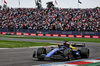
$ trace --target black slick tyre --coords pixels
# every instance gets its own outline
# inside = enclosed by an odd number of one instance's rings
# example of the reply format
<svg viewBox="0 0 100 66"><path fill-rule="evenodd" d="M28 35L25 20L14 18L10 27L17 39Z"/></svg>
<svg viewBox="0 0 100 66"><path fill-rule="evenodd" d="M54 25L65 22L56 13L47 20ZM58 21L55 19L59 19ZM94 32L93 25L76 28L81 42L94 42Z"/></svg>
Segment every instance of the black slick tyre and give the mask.
<svg viewBox="0 0 100 66"><path fill-rule="evenodd" d="M44 57L40 55L45 54L46 54L46 48L42 47L43 48L38 48L37 52L37 56L38 60L44 60Z"/></svg>
<svg viewBox="0 0 100 66"><path fill-rule="evenodd" d="M65 48L64 53L65 58L68 58L65 60L71 61L73 56L71 50L72 49L66 49Z"/></svg>
<svg viewBox="0 0 100 66"><path fill-rule="evenodd" d="M82 48L81 51L81 58L88 58L89 56L89 49L87 48Z"/></svg>

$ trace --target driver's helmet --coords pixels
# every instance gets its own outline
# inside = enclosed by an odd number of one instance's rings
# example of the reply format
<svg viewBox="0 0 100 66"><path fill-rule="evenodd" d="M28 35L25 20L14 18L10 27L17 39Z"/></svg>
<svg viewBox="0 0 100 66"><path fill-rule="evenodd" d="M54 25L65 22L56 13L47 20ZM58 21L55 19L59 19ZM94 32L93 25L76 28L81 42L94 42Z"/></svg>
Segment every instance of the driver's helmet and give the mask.
<svg viewBox="0 0 100 66"><path fill-rule="evenodd" d="M65 46L69 46L69 45L68 41L65 41L64 44Z"/></svg>

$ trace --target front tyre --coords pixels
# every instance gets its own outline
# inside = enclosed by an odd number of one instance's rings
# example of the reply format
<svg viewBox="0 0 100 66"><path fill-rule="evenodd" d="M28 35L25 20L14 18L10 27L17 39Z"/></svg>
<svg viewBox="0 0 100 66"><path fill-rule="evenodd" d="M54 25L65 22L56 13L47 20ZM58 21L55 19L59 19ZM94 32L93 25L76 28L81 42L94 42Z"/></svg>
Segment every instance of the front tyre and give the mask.
<svg viewBox="0 0 100 66"><path fill-rule="evenodd" d="M73 57L71 49L65 49L64 51L64 55L67 60L70 61L71 61Z"/></svg>
<svg viewBox="0 0 100 66"><path fill-rule="evenodd" d="M38 60L44 60L44 57L41 55L46 54L46 48L42 47L43 48L39 48L37 51L37 56Z"/></svg>
<svg viewBox="0 0 100 66"><path fill-rule="evenodd" d="M73 56L71 52L68 54L68 61L71 61Z"/></svg>

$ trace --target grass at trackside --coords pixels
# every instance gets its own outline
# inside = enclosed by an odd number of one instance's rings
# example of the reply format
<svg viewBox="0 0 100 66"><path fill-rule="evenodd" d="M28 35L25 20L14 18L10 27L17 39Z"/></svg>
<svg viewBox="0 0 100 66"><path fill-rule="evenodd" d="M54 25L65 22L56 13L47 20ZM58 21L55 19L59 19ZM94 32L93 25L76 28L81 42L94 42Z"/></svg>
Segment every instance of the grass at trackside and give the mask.
<svg viewBox="0 0 100 66"><path fill-rule="evenodd" d="M71 41L84 42L91 42L100 43L100 39L88 38L60 38L48 37L22 37L24 36L20 37L22 36L10 35L0 35L0 37L13 38L17 38L30 39L35 39L48 40L54 40L67 41Z"/></svg>
<svg viewBox="0 0 100 66"><path fill-rule="evenodd" d="M28 47L41 46L42 46L55 45L57 44L44 43L42 42L32 42L20 41L16 41L4 40L0 40L0 48L17 48Z"/></svg>

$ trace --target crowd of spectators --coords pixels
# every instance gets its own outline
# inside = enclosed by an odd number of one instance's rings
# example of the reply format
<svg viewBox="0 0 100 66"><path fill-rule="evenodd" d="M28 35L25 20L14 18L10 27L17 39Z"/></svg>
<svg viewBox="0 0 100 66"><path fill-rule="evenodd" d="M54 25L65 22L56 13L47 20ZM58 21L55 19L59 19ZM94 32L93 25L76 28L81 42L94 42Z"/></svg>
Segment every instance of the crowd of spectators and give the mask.
<svg viewBox="0 0 100 66"><path fill-rule="evenodd" d="M3 28L18 29L24 29L39 30L55 30L70 31L100 31L100 10L98 9L90 8L92 9L70 9L72 8L66 9L60 9L56 8L52 9L54 8L48 9L49 8L45 9L27 8L10 8L12 9L7 8L7 9L0 10L0 28L5 29Z"/></svg>

